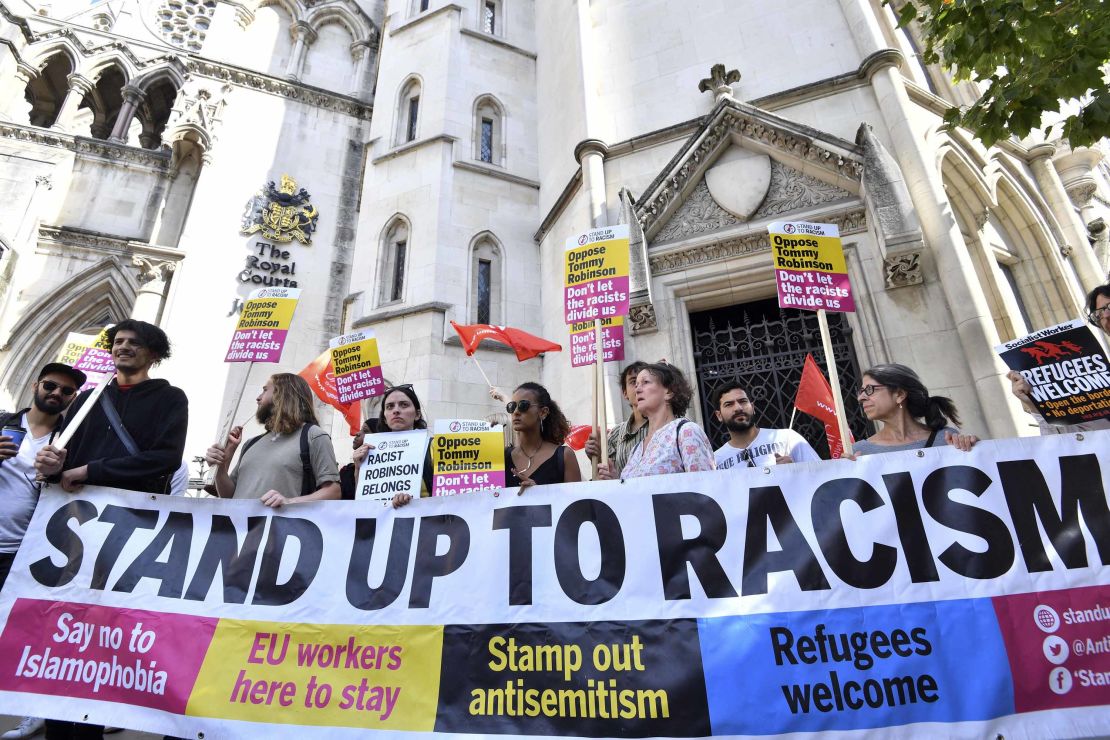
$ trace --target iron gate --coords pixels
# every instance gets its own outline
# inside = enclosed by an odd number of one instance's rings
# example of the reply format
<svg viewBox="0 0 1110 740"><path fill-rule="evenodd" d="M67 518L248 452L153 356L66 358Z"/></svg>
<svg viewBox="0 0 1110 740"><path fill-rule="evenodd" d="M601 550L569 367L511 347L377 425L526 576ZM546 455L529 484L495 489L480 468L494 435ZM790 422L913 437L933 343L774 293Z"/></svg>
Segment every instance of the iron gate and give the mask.
<svg viewBox="0 0 1110 740"><path fill-rule="evenodd" d="M716 447L728 441L728 431L714 416L713 397L719 387L734 379L743 384L756 409L756 424L761 427L785 429L789 424L806 354L811 352L824 372L825 360L816 313L778 307L775 298L746 304L691 314L695 364L706 431ZM851 328L841 313L829 313L828 317L835 359L843 391L851 432L857 440L874 434L874 427L863 414L854 396L862 375L850 340ZM827 460L829 452L823 423L799 411L792 427L805 437L819 454Z"/></svg>

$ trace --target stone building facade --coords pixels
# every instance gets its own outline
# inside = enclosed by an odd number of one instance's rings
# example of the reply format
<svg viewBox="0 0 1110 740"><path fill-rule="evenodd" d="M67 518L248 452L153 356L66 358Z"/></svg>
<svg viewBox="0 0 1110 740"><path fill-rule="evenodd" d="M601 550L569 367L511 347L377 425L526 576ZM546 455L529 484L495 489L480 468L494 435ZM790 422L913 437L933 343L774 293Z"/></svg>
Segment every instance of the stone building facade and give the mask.
<svg viewBox="0 0 1110 740"><path fill-rule="evenodd" d="M707 0L695 4L644 0L273 0L107 0L94 4L0 0L0 392L6 404L24 401L33 368L54 353L67 333L134 316L161 323L175 342L175 355L159 369L192 398L190 451L202 452L246 379L237 418L249 416L256 390L275 366L228 366L222 361L241 300L258 285L295 281L303 293L280 369L298 371L343 330L375 328L388 381L414 383L432 417L483 417L493 411L481 373L461 348L448 322L510 324L568 345L562 317L561 258L565 239L592 226L628 223L633 233L633 303L626 355L644 360L667 359L696 379L701 400L690 414L709 424L706 398L727 376L747 379L769 425L784 424L805 353L821 354L811 315L777 310L766 226L779 219L834 222L843 234L858 311L834 320L835 354L847 386L872 362L901 361L918 369L933 392L953 396L969 429L991 437L1033 432L1010 396L994 344L1081 315L1085 290L1107 279L1110 172L1099 149L1072 150L1060 141L1007 141L987 150L966 132L940 130L945 107L973 99L974 90L919 62L914 32L899 30L879 0ZM590 369L572 369L566 352L521 364L509 353L484 345L476 357L492 381L503 388L539 378L578 423L590 419ZM309 242L280 243L240 233L245 202L285 174L306 192L319 216ZM611 419L626 413L611 381L606 393ZM337 449L347 447L341 424L334 424Z"/></svg>

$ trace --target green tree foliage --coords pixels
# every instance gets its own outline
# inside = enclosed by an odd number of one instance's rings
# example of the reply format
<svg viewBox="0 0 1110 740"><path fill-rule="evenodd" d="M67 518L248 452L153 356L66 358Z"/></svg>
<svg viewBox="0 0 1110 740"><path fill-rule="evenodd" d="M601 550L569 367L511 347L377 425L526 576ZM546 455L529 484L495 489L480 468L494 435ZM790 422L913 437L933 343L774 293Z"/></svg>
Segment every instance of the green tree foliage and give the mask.
<svg viewBox="0 0 1110 740"><path fill-rule="evenodd" d="M1110 135L1110 88L1107 81L1110 58L1110 0L912 0L903 4L895 0L883 1L899 7L900 26L918 21L926 43L924 59L928 64L941 63L953 70L957 80L976 79L984 93L971 107L949 109L944 118L949 125L970 128L987 146L1012 135L1021 138L1041 125L1043 113L1060 111L1062 101L1079 100L1078 110L1062 120L1062 134L1075 147L1087 145Z"/></svg>

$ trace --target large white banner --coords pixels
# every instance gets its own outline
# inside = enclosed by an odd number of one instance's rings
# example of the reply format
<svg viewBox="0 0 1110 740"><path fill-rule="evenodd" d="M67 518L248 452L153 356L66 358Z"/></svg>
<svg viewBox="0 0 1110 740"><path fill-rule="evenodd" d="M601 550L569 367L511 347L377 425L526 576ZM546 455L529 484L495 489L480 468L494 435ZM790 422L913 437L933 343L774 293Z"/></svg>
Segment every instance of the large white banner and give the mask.
<svg viewBox="0 0 1110 740"><path fill-rule="evenodd" d="M105 723L186 737L357 738L368 729L407 738L455 733L518 736L756 736L821 733L882 737L1030 737L1098 735L1110 727L1110 515L1107 501L1110 431L981 443L969 454L946 448L844 461L536 488L417 500L398 511L367 502L323 502L271 511L254 501L180 499L92 487L75 495L45 490L0 601L0 711Z"/></svg>

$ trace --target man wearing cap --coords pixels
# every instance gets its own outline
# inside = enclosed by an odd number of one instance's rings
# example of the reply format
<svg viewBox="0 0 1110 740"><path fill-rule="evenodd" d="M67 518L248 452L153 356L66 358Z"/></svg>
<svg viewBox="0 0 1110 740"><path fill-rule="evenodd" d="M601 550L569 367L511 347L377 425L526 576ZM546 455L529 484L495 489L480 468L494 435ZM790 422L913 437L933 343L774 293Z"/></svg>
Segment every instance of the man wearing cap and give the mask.
<svg viewBox="0 0 1110 740"><path fill-rule="evenodd" d="M4 585L37 503L39 491L34 465L35 455L61 430L64 411L69 407L86 378L84 373L62 363L49 363L42 368L32 388L32 406L15 412L0 413L0 425L7 428L19 428L26 431L18 441L14 435L0 434L0 589ZM44 720L36 717L24 717L17 727L4 733L1 737L7 740L30 737L43 729Z"/></svg>

